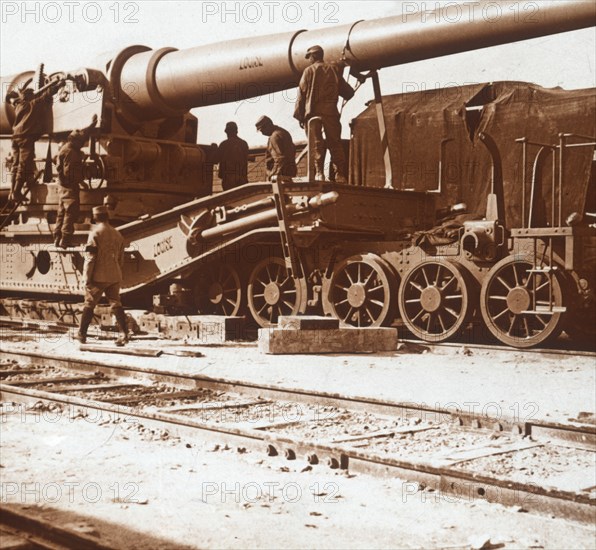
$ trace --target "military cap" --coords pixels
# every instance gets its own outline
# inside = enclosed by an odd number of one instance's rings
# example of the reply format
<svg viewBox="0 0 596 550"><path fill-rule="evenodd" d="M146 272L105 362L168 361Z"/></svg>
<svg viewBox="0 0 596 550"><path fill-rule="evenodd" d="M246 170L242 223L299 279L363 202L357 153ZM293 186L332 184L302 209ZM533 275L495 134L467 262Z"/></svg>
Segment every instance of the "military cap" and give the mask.
<svg viewBox="0 0 596 550"><path fill-rule="evenodd" d="M226 132L231 130L232 131L238 131L238 127L236 123L232 121L226 123L225 130Z"/></svg>
<svg viewBox="0 0 596 550"><path fill-rule="evenodd" d="M75 141L77 140L82 141L85 137L84 133L78 129L76 130L71 131L68 137L71 141Z"/></svg>
<svg viewBox="0 0 596 550"><path fill-rule="evenodd" d="M117 199L112 195L109 194L104 197L103 201L103 205L108 207L117 205Z"/></svg>
<svg viewBox="0 0 596 550"><path fill-rule="evenodd" d="M271 119L267 116L265 115L260 117L256 123L256 127L258 131L259 130L263 127L270 124L272 125L273 123Z"/></svg>
<svg viewBox="0 0 596 550"><path fill-rule="evenodd" d="M315 45L313 46L309 47L306 53L305 58L307 58L312 54L320 53L321 57L324 53L324 52L323 48L319 45Z"/></svg>
<svg viewBox="0 0 596 550"><path fill-rule="evenodd" d="M100 215L103 214L107 215L108 214L108 210L106 206L100 205L101 206L97 206L93 207L92 211L94 216Z"/></svg>

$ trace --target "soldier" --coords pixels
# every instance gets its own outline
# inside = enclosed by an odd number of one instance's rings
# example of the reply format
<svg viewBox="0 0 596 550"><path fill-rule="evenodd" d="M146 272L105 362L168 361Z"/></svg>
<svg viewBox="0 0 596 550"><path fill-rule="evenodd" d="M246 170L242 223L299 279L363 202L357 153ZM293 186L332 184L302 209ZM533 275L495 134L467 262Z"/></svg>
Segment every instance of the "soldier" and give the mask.
<svg viewBox="0 0 596 550"><path fill-rule="evenodd" d="M294 177L297 173L297 169L295 160L296 150L291 136L287 130L273 124L272 120L268 116L263 116L256 122L256 129L264 135L269 137L267 145L266 160L267 175L269 180L274 176Z"/></svg>
<svg viewBox="0 0 596 550"><path fill-rule="evenodd" d="M128 335L126 315L120 301L120 285L123 279L122 272L124 257L124 241L119 231L110 225L108 209L104 206L93 207L93 215L97 224L93 228L89 235L86 249L87 253L83 274L86 287L85 294L85 300L77 339L82 343L86 343L87 330L92 320L95 307L104 294L110 303L112 313L116 318L121 334L115 344L121 346L128 342Z"/></svg>
<svg viewBox="0 0 596 550"><path fill-rule="evenodd" d="M248 156L248 146L247 142L238 137L238 128L236 122L228 122L225 127L225 132L228 138L219 145L218 152L219 170L218 174L222 181L222 186L225 191L244 184L248 182L247 174Z"/></svg>
<svg viewBox="0 0 596 550"><path fill-rule="evenodd" d="M91 124L82 130L76 130L71 132L66 143L60 149L57 156L58 163L57 167L60 185L59 194L59 205L54 234L55 245L64 248L72 246L72 236L74 232L74 224L78 218L80 207L80 185L83 181L83 162L85 156L81 149L89 137L91 131L97 124L97 115L94 115Z"/></svg>
<svg viewBox="0 0 596 550"><path fill-rule="evenodd" d="M340 67L336 65L324 62L324 52L321 46L315 45L308 49L305 57L309 60L310 64L303 72L299 85L298 96L295 106L294 117L306 131L308 136L308 120L313 117L320 117L322 121L322 129L317 124L312 130L317 133L314 137L314 149L313 153L315 161L316 180L321 181L325 180L324 172L325 142L330 152L331 160L337 169L336 182L341 183L347 183L347 165L341 138L341 129L340 116L337 106L339 95L348 100L353 97L354 91L343 78Z"/></svg>
<svg viewBox="0 0 596 550"><path fill-rule="evenodd" d="M22 192L24 186L30 187L35 179L35 143L45 132L44 124L46 110L51 103L53 94L65 84L65 80L60 79L49 84L47 88L37 95L32 89L26 88L17 92L13 91L7 95L7 99L13 103L15 111L15 117L13 126L12 145L14 160L11 182L10 200L19 203L24 201L26 197Z"/></svg>
<svg viewBox="0 0 596 550"><path fill-rule="evenodd" d="M108 210L110 221L114 217L116 209L118 205L118 199L114 196L110 194L106 194L103 199L103 204Z"/></svg>

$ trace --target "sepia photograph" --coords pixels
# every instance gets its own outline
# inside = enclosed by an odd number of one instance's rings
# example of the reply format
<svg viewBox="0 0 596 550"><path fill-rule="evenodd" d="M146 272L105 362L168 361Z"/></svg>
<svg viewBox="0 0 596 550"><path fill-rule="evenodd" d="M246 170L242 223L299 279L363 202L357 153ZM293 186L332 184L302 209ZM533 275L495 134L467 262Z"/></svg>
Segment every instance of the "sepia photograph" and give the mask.
<svg viewBox="0 0 596 550"><path fill-rule="evenodd" d="M596 3L592 0L195 1L137 0L0 0L0 549L423 549L433 550L594 549L596 538Z"/></svg>

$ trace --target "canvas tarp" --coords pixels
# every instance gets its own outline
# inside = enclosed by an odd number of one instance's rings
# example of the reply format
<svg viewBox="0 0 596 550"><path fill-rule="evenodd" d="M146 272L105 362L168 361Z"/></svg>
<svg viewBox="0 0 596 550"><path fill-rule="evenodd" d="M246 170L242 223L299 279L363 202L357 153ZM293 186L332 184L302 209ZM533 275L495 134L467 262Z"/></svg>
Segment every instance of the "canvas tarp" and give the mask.
<svg viewBox="0 0 596 550"><path fill-rule="evenodd" d="M522 146L514 140L525 137L531 141L556 145L560 132L596 136L596 89L566 91L559 88L547 89L532 84L517 82L498 82L387 96L382 98L395 188L422 191L441 190L437 202L437 208L464 201L471 212L484 216L487 196L491 186L491 156L479 137L480 131L489 135L495 142L501 158L505 213L501 216L509 227L521 226ZM373 103L352 122L352 137L350 149L350 180L352 184L379 187L385 186L385 173L375 104ZM573 211L583 212L594 152L590 147L567 149L563 193L563 219ZM545 167L537 181L534 205L534 225L546 225L551 203L551 158L545 158ZM529 206L529 192L532 166L539 147L528 148L526 210Z"/></svg>

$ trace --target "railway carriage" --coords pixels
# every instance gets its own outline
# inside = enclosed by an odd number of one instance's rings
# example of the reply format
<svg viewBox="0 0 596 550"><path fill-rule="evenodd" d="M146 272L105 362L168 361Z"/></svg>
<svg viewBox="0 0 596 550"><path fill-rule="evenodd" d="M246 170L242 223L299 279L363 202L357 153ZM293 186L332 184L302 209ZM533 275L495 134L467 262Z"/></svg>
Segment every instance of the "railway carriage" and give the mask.
<svg viewBox="0 0 596 550"><path fill-rule="evenodd" d="M545 3L542 21L527 25L506 14L499 25L485 21L465 22L434 27L432 33L418 33L416 25L395 17L318 31L302 31L181 51L132 46L91 67L68 73L68 86L46 114L49 139L38 141L39 170L26 204L8 203L5 188L1 224L2 280L0 290L5 315L76 321L79 302L83 294L82 265L91 209L109 193L119 201L112 218L128 242L123 293L127 303L145 305L155 293L161 307L227 315L250 315L259 327L275 324L280 315L319 312L355 326L401 325L422 340L440 343L472 329L489 333L508 346L527 347L541 344L565 329L571 336L595 336L596 202L594 155L596 140L596 90L549 90L522 82L501 82L384 97L379 94L378 68L458 52L594 25L595 6L579 1ZM269 182L256 181L222 193L213 193L213 148L197 144L197 121L190 108L242 99L296 86L305 62L303 53L311 43L322 43L328 60L345 63L359 79L372 78L375 97L370 106L351 123L349 185L315 181L309 177ZM56 217L58 184L50 159L71 130L86 126L94 113L101 120L90 141L80 217L73 248L61 249L52 244L52 228ZM13 114L12 107L3 100L0 116L2 160L6 171ZM2 90L13 90L31 78L38 89L58 75L44 75L42 67L35 73L25 73L2 79ZM239 68L237 57L248 48L261 63ZM133 95L125 83L135 83Z"/></svg>

